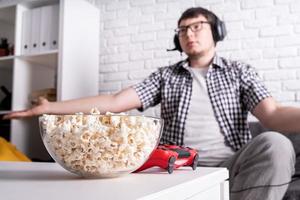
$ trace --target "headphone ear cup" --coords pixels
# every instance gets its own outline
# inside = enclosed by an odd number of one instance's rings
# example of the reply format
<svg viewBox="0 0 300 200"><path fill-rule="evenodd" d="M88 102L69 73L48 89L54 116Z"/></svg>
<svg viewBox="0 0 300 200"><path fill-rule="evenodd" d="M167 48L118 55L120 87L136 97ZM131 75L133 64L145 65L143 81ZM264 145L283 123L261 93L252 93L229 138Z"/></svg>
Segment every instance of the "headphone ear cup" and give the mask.
<svg viewBox="0 0 300 200"><path fill-rule="evenodd" d="M227 32L225 24L223 21L219 21L218 31L219 33L219 41L222 41L225 37L227 34Z"/></svg>
<svg viewBox="0 0 300 200"><path fill-rule="evenodd" d="M177 34L175 34L173 41L174 42L175 50L177 50L181 52L183 51L180 45L180 43L179 38Z"/></svg>
<svg viewBox="0 0 300 200"><path fill-rule="evenodd" d="M218 19L217 20L215 30L214 38L215 42L222 41L224 39L227 34L227 32L226 27L224 22Z"/></svg>

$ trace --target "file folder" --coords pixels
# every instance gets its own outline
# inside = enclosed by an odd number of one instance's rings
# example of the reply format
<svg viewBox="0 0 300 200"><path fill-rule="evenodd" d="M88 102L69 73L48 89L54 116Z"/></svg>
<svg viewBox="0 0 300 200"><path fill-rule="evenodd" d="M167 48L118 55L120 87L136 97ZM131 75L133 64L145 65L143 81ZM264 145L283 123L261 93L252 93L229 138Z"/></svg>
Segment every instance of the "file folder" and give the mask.
<svg viewBox="0 0 300 200"><path fill-rule="evenodd" d="M22 54L26 54L30 53L31 41L30 42L31 38L31 11L29 10L25 11L24 10L22 17L22 31L21 48L21 52Z"/></svg>
<svg viewBox="0 0 300 200"><path fill-rule="evenodd" d="M59 4L50 5L32 9L23 12L22 27L22 54L26 54L30 53L31 54L48 51L49 50L58 50L59 22Z"/></svg>
<svg viewBox="0 0 300 200"><path fill-rule="evenodd" d="M41 8L35 8L31 10L31 44L30 53L38 53L40 50L40 36L41 18Z"/></svg>
<svg viewBox="0 0 300 200"><path fill-rule="evenodd" d="M50 20L51 18L50 33L50 48L51 50L58 49L58 44L59 26L59 5L57 4L51 6L51 15Z"/></svg>
<svg viewBox="0 0 300 200"><path fill-rule="evenodd" d="M51 19L52 6L45 6L41 8L41 18L40 35L40 42L39 40L40 47L40 51L45 51L50 50L50 43Z"/></svg>

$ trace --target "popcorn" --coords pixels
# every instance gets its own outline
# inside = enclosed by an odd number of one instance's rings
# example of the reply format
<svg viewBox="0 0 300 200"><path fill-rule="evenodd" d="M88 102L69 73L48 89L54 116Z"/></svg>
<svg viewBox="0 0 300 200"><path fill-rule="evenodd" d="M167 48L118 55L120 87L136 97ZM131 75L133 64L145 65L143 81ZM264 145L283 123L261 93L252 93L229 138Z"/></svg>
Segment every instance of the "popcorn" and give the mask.
<svg viewBox="0 0 300 200"><path fill-rule="evenodd" d="M93 109L90 115L77 114L73 115L50 115L44 114L40 119L40 125L43 133L43 140L51 155L61 164L67 169L75 173L85 176L100 176L107 177L116 176L119 172L124 173L128 171L133 171L143 164L157 144L159 139L161 127L158 119L141 116L130 116L123 114L117 114L109 113L106 115L100 115L98 109Z"/></svg>
<svg viewBox="0 0 300 200"><path fill-rule="evenodd" d="M92 108L90 112L92 114L100 114L100 111L96 108Z"/></svg>

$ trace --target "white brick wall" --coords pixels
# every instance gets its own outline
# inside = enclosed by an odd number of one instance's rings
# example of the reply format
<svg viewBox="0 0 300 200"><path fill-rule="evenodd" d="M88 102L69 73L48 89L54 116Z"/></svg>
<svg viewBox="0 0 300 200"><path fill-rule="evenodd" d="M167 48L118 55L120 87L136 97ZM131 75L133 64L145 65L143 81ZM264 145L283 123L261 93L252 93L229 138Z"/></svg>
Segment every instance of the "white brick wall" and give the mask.
<svg viewBox="0 0 300 200"><path fill-rule="evenodd" d="M114 92L140 81L158 67L164 66L175 62L181 59L180 53L174 52L167 53L165 50L172 47L173 34L179 17L186 8L193 6L202 6L215 12L227 24L228 34L224 42L218 44L219 54L232 59L239 59L253 65L257 70L276 99L284 104L291 105L300 105L300 4L298 0L86 0L99 7L101 12L100 49L99 93L107 93ZM148 114L158 114L158 108L148 111Z"/></svg>
<svg viewBox="0 0 300 200"><path fill-rule="evenodd" d="M173 31L176 27L177 19L186 8L193 6L202 6L215 12L227 24L228 34L224 42L218 43L218 51L220 55L233 59L239 59L254 66L275 98L280 102L287 105L300 105L300 3L296 0L197 0L106 0L89 0L101 9L101 54L100 73L107 77L100 80L100 93L107 93L140 81L158 67L164 66L173 63L182 58L179 53L175 52L166 53L165 49L172 48ZM152 114L158 114L157 110L148 112Z"/></svg>

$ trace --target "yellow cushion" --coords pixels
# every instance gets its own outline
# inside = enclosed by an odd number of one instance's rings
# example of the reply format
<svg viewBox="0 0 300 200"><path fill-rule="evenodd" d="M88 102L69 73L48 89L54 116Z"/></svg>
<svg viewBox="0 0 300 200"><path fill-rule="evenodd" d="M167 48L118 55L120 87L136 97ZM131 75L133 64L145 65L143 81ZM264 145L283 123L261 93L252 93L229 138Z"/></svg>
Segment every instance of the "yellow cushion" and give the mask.
<svg viewBox="0 0 300 200"><path fill-rule="evenodd" d="M16 147L4 139L5 138L0 137L0 161L25 161L30 162L31 160L25 155L16 149Z"/></svg>

